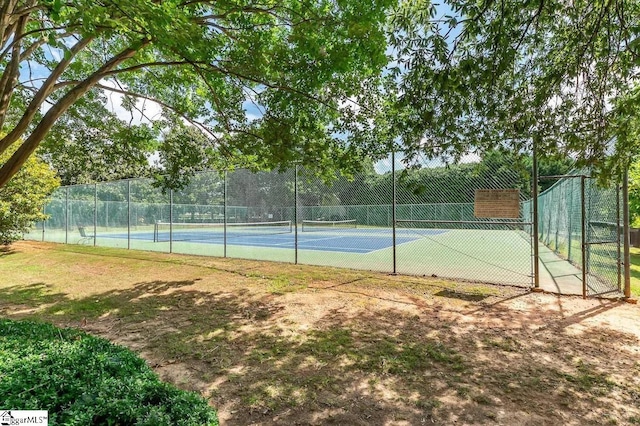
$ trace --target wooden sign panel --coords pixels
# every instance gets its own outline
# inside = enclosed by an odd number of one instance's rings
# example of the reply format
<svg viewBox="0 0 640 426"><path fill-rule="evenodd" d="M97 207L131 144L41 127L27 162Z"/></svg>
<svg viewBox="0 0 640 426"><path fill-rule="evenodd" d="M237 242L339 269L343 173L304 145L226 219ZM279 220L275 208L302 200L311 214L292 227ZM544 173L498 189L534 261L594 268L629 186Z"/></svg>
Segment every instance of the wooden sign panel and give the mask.
<svg viewBox="0 0 640 426"><path fill-rule="evenodd" d="M477 218L519 218L520 196L519 189L479 189L475 191L474 204L474 216Z"/></svg>

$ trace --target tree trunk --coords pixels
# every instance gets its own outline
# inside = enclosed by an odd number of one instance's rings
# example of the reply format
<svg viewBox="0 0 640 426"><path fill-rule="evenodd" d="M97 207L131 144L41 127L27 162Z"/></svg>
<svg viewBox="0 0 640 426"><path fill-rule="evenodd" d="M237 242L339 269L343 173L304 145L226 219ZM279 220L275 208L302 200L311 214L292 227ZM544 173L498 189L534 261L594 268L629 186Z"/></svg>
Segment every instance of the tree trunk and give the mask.
<svg viewBox="0 0 640 426"><path fill-rule="evenodd" d="M151 43L150 39L145 39L134 47L128 48L107 62L90 76L68 92L51 108L47 112L34 130L5 164L0 169L0 188L4 186L20 169L30 155L34 152L48 132L62 114L74 103L103 78L105 72L113 69L125 60L134 56L139 49ZM9 136L9 135L2 140L3 143Z"/></svg>

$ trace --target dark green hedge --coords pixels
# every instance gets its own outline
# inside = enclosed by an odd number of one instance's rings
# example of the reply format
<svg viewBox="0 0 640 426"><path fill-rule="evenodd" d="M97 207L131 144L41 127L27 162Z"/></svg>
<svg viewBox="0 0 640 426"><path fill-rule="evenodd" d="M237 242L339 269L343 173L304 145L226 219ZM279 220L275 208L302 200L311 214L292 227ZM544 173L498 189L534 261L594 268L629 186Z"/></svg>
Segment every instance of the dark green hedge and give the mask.
<svg viewBox="0 0 640 426"><path fill-rule="evenodd" d="M217 417L215 412L199 394L180 390L169 384L162 382L143 360L130 350L74 329L60 329L48 324L23 321L0 320L0 409L49 410L49 425L218 425Z"/></svg>

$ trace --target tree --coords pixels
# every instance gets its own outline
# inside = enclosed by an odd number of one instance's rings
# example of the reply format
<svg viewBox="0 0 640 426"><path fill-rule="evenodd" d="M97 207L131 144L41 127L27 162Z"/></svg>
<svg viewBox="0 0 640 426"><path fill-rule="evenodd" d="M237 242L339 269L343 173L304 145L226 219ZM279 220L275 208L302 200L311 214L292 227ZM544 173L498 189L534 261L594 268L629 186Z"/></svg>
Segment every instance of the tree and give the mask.
<svg viewBox="0 0 640 426"><path fill-rule="evenodd" d="M142 109L139 100L152 101L163 108L164 126L184 121L199 129L214 141L215 155L230 157L248 154L269 165L298 160L304 163L330 167L357 167L349 135L358 116L347 104L361 96L360 88L375 78L386 61L383 25L390 0L270 0L259 2L248 0L170 0L159 2L151 0L109 0L105 2L45 0L4 0L0 6L0 62L4 69L0 77L0 126L8 132L0 141L0 154L20 139L20 146L0 169L0 187L6 184L36 149L59 119L75 104L88 97L98 99L105 91L122 95L128 110ZM95 122L96 130L108 131L105 126ZM91 108L83 117L92 115Z"/></svg>
<svg viewBox="0 0 640 426"><path fill-rule="evenodd" d="M640 40L636 19L640 14L640 3L634 0L577 1L545 0L522 1L518 0L449 0L439 7L429 2L403 2L392 18L392 40L398 61L389 75L388 89L391 96L379 121L390 120L410 157L422 152L432 157L441 156L458 159L467 152L506 147L515 152L531 152L533 142L541 153L575 154L580 164L602 166L613 152L613 145L621 130L616 123L615 100L623 98L638 84L637 68L640 63ZM624 168L623 163L610 170L615 174ZM628 154L624 146L619 144L617 153Z"/></svg>
<svg viewBox="0 0 640 426"><path fill-rule="evenodd" d="M72 185L108 181L136 177L150 177L154 170L148 159L158 150L159 144L157 139L158 131L145 124L131 124L120 119L95 102L88 102L84 99L71 107L46 136L37 154L57 171L63 185Z"/></svg>
<svg viewBox="0 0 640 426"><path fill-rule="evenodd" d="M0 244L7 245L21 238L24 232L35 222L46 219L42 209L51 194L59 185L59 181L47 164L35 157L31 157L26 162L22 170L13 177L4 187L0 188ZM10 147L10 149L0 156L0 162L5 161L15 147Z"/></svg>
<svg viewBox="0 0 640 426"><path fill-rule="evenodd" d="M156 181L164 188L181 189L187 186L200 171L214 169L222 171L228 169L228 164L215 156L216 147L215 142L209 139L195 128L176 123L172 129L167 133L159 147L159 161L160 169L156 171ZM239 167L241 159L236 159Z"/></svg>

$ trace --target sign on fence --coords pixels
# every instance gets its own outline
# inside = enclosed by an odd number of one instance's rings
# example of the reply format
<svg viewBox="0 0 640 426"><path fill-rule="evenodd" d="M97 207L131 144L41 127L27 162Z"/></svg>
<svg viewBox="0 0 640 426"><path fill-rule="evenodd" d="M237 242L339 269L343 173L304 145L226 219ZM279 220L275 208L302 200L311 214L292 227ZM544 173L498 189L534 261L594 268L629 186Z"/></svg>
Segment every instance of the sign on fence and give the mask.
<svg viewBox="0 0 640 426"><path fill-rule="evenodd" d="M474 216L477 218L514 218L516 219L520 217L519 206L520 208L520 194L519 189L475 189L474 206Z"/></svg>

